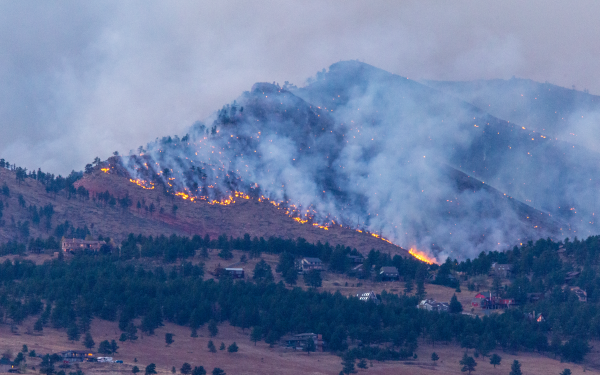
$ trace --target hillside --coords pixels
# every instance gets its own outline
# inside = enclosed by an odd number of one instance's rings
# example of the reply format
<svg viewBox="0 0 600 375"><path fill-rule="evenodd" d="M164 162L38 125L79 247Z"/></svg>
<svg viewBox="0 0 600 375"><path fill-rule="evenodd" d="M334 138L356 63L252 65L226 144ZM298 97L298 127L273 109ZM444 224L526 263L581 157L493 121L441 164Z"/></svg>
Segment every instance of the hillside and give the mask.
<svg viewBox="0 0 600 375"><path fill-rule="evenodd" d="M90 192L90 198L73 197L69 199L64 191L57 194L47 193L41 182L28 178L18 184L14 172L0 167L0 185L7 184L11 197L0 195L0 201L4 202L3 218L5 224L0 227L0 241L19 240L24 241L28 240L19 230L23 223L29 222L29 237L45 237L55 234L57 226L67 221L76 229L86 226L94 237L101 235L120 242L130 233L156 236L162 234L168 235L173 234L189 236L209 234L213 239L222 234L240 238L246 233L254 236L267 238L271 236L294 239L301 237L312 243L318 242L350 246L366 253L373 248L394 254L407 255L405 250L367 234L344 228L333 226L326 231L308 224L300 224L269 202L259 202L254 199L238 199L233 205L212 205L205 202L191 202L176 196L166 195L161 191L144 189L130 181L121 168L114 162L118 159L112 158L113 166L122 173L104 173L98 168L75 183L76 187L83 186ZM39 224L33 224L30 207L34 205L40 208L50 203L54 209L50 229L46 229L46 218L42 217ZM118 198L129 196L133 204L127 209L99 201L96 194L107 192ZM136 207L138 201L147 207L153 204L156 208L154 214ZM19 205L19 194L23 197L26 208ZM173 214L173 204L179 208Z"/></svg>

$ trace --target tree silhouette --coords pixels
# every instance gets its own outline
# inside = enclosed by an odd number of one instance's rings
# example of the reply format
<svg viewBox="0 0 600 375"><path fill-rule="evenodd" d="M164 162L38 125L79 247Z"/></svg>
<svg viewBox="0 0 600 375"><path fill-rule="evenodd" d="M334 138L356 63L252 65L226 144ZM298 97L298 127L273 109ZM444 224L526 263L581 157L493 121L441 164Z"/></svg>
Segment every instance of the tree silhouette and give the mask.
<svg viewBox="0 0 600 375"><path fill-rule="evenodd" d="M305 346L303 350L307 352L307 355L309 355L312 350L313 352L316 350L316 346L311 336L307 341Z"/></svg>
<svg viewBox="0 0 600 375"><path fill-rule="evenodd" d="M171 333L166 333L165 335L165 339L166 345L167 347L171 345L174 342L173 337L174 335Z"/></svg>
<svg viewBox="0 0 600 375"><path fill-rule="evenodd" d="M193 372L192 370L192 375L206 375L206 371L203 366L198 366L194 367Z"/></svg>
<svg viewBox="0 0 600 375"><path fill-rule="evenodd" d="M216 352L216 348L212 340L209 340L208 345L207 345L209 350L211 353L215 353Z"/></svg>
<svg viewBox="0 0 600 375"><path fill-rule="evenodd" d="M511 373L510 371L509 375L522 375L521 366L521 365L518 360L514 360L511 366Z"/></svg>
<svg viewBox="0 0 600 375"><path fill-rule="evenodd" d="M239 349L236 343L234 341L227 349L227 350L229 353L233 353L238 352L238 348Z"/></svg>
<svg viewBox="0 0 600 375"><path fill-rule="evenodd" d="M490 365L491 363L494 367L495 369L496 365L501 365L501 359L502 359L499 355L494 353L491 357L490 360Z"/></svg>
<svg viewBox="0 0 600 375"><path fill-rule="evenodd" d="M139 370L138 366L133 366L132 371L133 374L137 374L140 370Z"/></svg>
<svg viewBox="0 0 600 375"><path fill-rule="evenodd" d="M439 360L439 355L438 357L437 353L433 352L431 355L431 359L434 363L435 362L438 360Z"/></svg>
<svg viewBox="0 0 600 375"><path fill-rule="evenodd" d="M251 333L250 338L255 344L262 339L262 332L260 326L255 326L254 328L253 326Z"/></svg>
<svg viewBox="0 0 600 375"><path fill-rule="evenodd" d="M83 343L86 348L91 349L95 346L95 343L90 333L88 332L87 332Z"/></svg>
<svg viewBox="0 0 600 375"><path fill-rule="evenodd" d="M456 314L462 312L463 310L462 304L459 302L455 294L452 295L449 306L449 312L452 313Z"/></svg>
<svg viewBox="0 0 600 375"><path fill-rule="evenodd" d="M211 337L215 337L218 333L218 329L216 321L211 319L209 322L208 327L209 333Z"/></svg>
<svg viewBox="0 0 600 375"><path fill-rule="evenodd" d="M464 353L463 357L459 363L464 367L461 368L461 372L468 372L470 375L473 370L474 372L477 365L476 361L471 357Z"/></svg>
<svg viewBox="0 0 600 375"><path fill-rule="evenodd" d="M184 362L180 370L181 374L182 374L186 375L191 373L192 369L190 364L186 362Z"/></svg>
<svg viewBox="0 0 600 375"><path fill-rule="evenodd" d="M156 370L156 366L154 363L150 363L145 369L145 375L148 375L157 374Z"/></svg>

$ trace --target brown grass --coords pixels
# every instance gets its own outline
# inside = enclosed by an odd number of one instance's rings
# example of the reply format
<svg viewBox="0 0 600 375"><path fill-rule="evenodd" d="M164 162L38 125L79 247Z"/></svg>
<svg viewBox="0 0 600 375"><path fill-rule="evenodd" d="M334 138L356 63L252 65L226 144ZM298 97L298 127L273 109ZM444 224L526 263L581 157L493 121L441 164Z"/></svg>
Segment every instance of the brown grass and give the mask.
<svg viewBox="0 0 600 375"><path fill-rule="evenodd" d="M198 331L200 337L190 338L190 329L166 323L152 336L142 336L135 342L120 343L119 353L112 358L123 360L124 364L110 364L86 363L79 365L86 374L99 374L103 373L120 374L130 373L132 366L137 365L142 371L148 363L156 363L159 374L169 374L172 366L176 367L178 374L182 363L187 362L194 366L203 366L210 372L215 366L225 370L227 374L338 374L342 367L340 357L327 353L311 353L309 357L304 353L290 351L280 347L271 348L262 341L255 346L249 339L249 332L224 324L220 326L218 335L211 340L218 346L223 342L227 346L235 341L239 347L239 353L229 353L225 350L211 353L207 350L207 343L210 338L205 326ZM414 361L394 362L382 362L373 361L368 370L359 370L358 373L387 375L408 373L416 375L439 374L461 374L459 361L464 351L455 345L431 345L421 342L417 351L418 359ZM539 375L559 374L564 368L570 368L574 374L582 374L585 366L565 363L534 353L520 353L516 356L498 351L502 358L502 364L495 369L489 363L489 359L477 358L478 365L475 374L507 374L514 359L521 361L524 374ZM39 354L56 352L69 349L84 349L81 342L69 342L64 331L45 328L42 336L24 334L16 335L11 334L9 326L0 324L0 350L11 349L15 355L25 343ZM117 324L96 319L93 323L91 332L97 345L102 340L116 340L120 334ZM37 373L30 366L38 368L40 359L28 359L28 373ZM165 344L164 337L167 332L173 333L175 342L168 348ZM433 350L439 355L440 359L435 366L430 359ZM33 324L31 320L20 327L22 331ZM587 373L600 373L596 370L588 368ZM591 356L597 356L599 350L595 349Z"/></svg>

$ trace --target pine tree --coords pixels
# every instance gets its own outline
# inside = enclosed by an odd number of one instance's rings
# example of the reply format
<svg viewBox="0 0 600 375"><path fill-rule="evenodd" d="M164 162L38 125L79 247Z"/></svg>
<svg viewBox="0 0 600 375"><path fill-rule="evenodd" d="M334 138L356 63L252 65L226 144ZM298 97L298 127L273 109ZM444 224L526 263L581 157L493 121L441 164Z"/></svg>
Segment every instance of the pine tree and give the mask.
<svg viewBox="0 0 600 375"><path fill-rule="evenodd" d="M363 358L361 359L360 359L357 365L358 368L363 369L367 369L368 367L366 360Z"/></svg>
<svg viewBox="0 0 600 375"><path fill-rule="evenodd" d="M342 363L343 367L342 372L345 374L350 374L355 372L355 358L349 353L351 352L346 352L343 358L343 362Z"/></svg>
<svg viewBox="0 0 600 375"><path fill-rule="evenodd" d="M174 335L171 333L166 333L165 335L165 339L166 345L167 347L171 345L174 342L173 337Z"/></svg>
<svg viewBox="0 0 600 375"><path fill-rule="evenodd" d="M225 350L226 346L225 348L225 345L223 341L220 345L219 350Z"/></svg>
<svg viewBox="0 0 600 375"><path fill-rule="evenodd" d="M110 347L113 354L117 353L119 346L118 346L116 341L115 340L111 340Z"/></svg>
<svg viewBox="0 0 600 375"><path fill-rule="evenodd" d="M494 367L495 369L496 365L501 365L501 360L502 358L497 354L493 354L490 359L490 365L491 363Z"/></svg>
<svg viewBox="0 0 600 375"><path fill-rule="evenodd" d="M471 357L464 353L463 357L459 363L464 367L461 368L461 372L468 372L470 375L473 370L474 372L477 365L476 361Z"/></svg>
<svg viewBox="0 0 600 375"><path fill-rule="evenodd" d="M192 369L191 365L189 363L185 362L184 362L180 370L181 374L182 374L186 375L191 373Z"/></svg>
<svg viewBox="0 0 600 375"><path fill-rule="evenodd" d="M454 293L450 301L449 308L449 312L454 314L462 312L463 310L462 304L459 302L455 294Z"/></svg>
<svg viewBox="0 0 600 375"><path fill-rule="evenodd" d="M412 278L407 277L405 282L405 286L404 290L405 294L409 294L413 291L414 285Z"/></svg>
<svg viewBox="0 0 600 375"><path fill-rule="evenodd" d="M238 352L238 348L239 349L236 343L234 341L227 349L227 350L229 353L233 353Z"/></svg>
<svg viewBox="0 0 600 375"><path fill-rule="evenodd" d="M71 341L79 341L80 337L79 329L78 328L76 324L71 324L68 329L67 332L68 339Z"/></svg>
<svg viewBox="0 0 600 375"><path fill-rule="evenodd" d="M521 366L521 365L518 360L514 360L511 366L511 371L509 375L522 375Z"/></svg>
<svg viewBox="0 0 600 375"><path fill-rule="evenodd" d="M256 326L252 328L252 329L250 337L251 339L255 344L262 339L262 334L260 326Z"/></svg>
<svg viewBox="0 0 600 375"><path fill-rule="evenodd" d="M86 348L91 349L95 346L95 343L90 333L88 332L87 332L83 343Z"/></svg>
<svg viewBox="0 0 600 375"><path fill-rule="evenodd" d="M208 327L209 333L211 337L215 337L218 333L218 329L216 321L211 319L208 325Z"/></svg>
<svg viewBox="0 0 600 375"><path fill-rule="evenodd" d="M209 340L208 344L208 348L211 353L215 353L216 352L216 348L212 340Z"/></svg>
<svg viewBox="0 0 600 375"><path fill-rule="evenodd" d="M156 366L154 363L150 363L145 369L145 375L148 375L157 374L156 370Z"/></svg>
<svg viewBox="0 0 600 375"><path fill-rule="evenodd" d="M570 369L564 369L563 373L562 371L560 375L572 375L572 373Z"/></svg>
<svg viewBox="0 0 600 375"><path fill-rule="evenodd" d="M194 367L193 372L192 370L192 375L206 375L206 371L203 366L198 366L200 367Z"/></svg>
<svg viewBox="0 0 600 375"><path fill-rule="evenodd" d="M137 374L140 370L139 370L138 366L133 366L132 371L133 374Z"/></svg>
<svg viewBox="0 0 600 375"><path fill-rule="evenodd" d="M214 368L212 372L212 375L226 375L226 374L223 369L218 368Z"/></svg>
<svg viewBox="0 0 600 375"><path fill-rule="evenodd" d="M437 353L433 352L431 356L431 360L434 362L437 362L435 361L439 360L439 355L438 357Z"/></svg>

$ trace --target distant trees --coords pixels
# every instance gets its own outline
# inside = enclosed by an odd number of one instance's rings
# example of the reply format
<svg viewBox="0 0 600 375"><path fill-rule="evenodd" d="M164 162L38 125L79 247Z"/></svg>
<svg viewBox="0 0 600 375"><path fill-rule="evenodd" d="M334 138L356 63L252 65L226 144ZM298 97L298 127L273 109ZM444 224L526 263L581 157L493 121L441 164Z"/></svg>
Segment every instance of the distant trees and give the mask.
<svg viewBox="0 0 600 375"><path fill-rule="evenodd" d="M206 375L206 371L203 366L196 366L192 371L192 375Z"/></svg>
<svg viewBox="0 0 600 375"><path fill-rule="evenodd" d="M171 333L167 333L166 332L165 337L166 346L169 346L174 342L173 337L174 335Z"/></svg>
<svg viewBox="0 0 600 375"><path fill-rule="evenodd" d="M251 342L252 340L255 344L262 339L262 331L260 327L261 326L254 326L252 329L250 336Z"/></svg>
<svg viewBox="0 0 600 375"><path fill-rule="evenodd" d="M218 333L218 329L216 321L213 319L212 318L209 322L208 327L209 333L211 337L215 337Z"/></svg>
<svg viewBox="0 0 600 375"><path fill-rule="evenodd" d="M264 259L260 259L262 260L256 264L253 275L253 279L260 282L272 282L274 279L272 271L270 265L267 264Z"/></svg>
<svg viewBox="0 0 600 375"><path fill-rule="evenodd" d="M431 359L434 363L439 360L439 355L438 357L437 353L433 352L431 355Z"/></svg>
<svg viewBox="0 0 600 375"><path fill-rule="evenodd" d="M186 375L191 373L192 372L192 368L190 364L186 362L184 362L180 370L181 374L182 374Z"/></svg>
<svg viewBox="0 0 600 375"><path fill-rule="evenodd" d="M510 375L522 375L521 366L521 365L518 360L514 360L511 366L511 370L509 374Z"/></svg>
<svg viewBox="0 0 600 375"><path fill-rule="evenodd" d="M455 294L452 295L449 306L449 312L454 314L461 313L463 310L462 304L459 302Z"/></svg>
<svg viewBox="0 0 600 375"><path fill-rule="evenodd" d="M91 332L87 332L83 343L86 348L91 349L95 346L95 343L90 333Z"/></svg>
<svg viewBox="0 0 600 375"><path fill-rule="evenodd" d="M211 353L215 353L216 352L216 348L212 340L209 340L208 345L207 345L209 350Z"/></svg>
<svg viewBox="0 0 600 375"><path fill-rule="evenodd" d="M473 371L475 371L475 366L476 368L477 364L473 357L468 356L467 353L464 353L463 357L459 362L462 367L461 368L461 372L468 372L469 375Z"/></svg>
<svg viewBox="0 0 600 375"><path fill-rule="evenodd" d="M494 366L495 369L496 365L500 365L501 363L501 359L502 359L499 355L494 353L490 358L490 364Z"/></svg>
<svg viewBox="0 0 600 375"><path fill-rule="evenodd" d="M150 363L145 369L145 375L148 375L157 374L156 370L156 366L154 363Z"/></svg>
<svg viewBox="0 0 600 375"><path fill-rule="evenodd" d="M229 353L233 353L238 352L239 349L236 343L234 341L232 344L228 346L227 350Z"/></svg>
<svg viewBox="0 0 600 375"><path fill-rule="evenodd" d="M304 273L304 281L306 285L315 288L321 287L322 283L322 279L321 274L319 270L314 269Z"/></svg>

